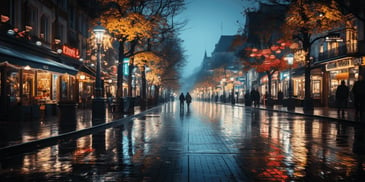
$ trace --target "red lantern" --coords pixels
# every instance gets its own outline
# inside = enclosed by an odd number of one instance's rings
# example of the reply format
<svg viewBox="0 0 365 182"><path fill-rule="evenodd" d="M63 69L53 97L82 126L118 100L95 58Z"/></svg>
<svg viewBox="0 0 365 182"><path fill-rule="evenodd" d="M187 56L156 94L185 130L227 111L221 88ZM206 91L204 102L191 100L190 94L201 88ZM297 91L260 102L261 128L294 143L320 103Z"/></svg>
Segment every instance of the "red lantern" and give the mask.
<svg viewBox="0 0 365 182"><path fill-rule="evenodd" d="M274 51L278 50L279 48L280 47L276 45L272 45L274 46L271 46L271 50Z"/></svg>

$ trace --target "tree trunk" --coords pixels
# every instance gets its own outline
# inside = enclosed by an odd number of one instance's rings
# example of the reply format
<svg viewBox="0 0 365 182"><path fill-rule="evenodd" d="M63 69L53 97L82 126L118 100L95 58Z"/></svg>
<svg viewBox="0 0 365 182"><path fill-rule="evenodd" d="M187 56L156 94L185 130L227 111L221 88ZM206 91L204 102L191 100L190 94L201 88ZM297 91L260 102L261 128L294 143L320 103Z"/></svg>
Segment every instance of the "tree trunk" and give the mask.
<svg viewBox="0 0 365 182"><path fill-rule="evenodd" d="M133 90L132 85L132 77L134 66L134 60L135 59L131 58L129 64L129 68L128 73L129 71L128 78L128 96L131 97L133 96L132 91Z"/></svg>
<svg viewBox="0 0 365 182"><path fill-rule="evenodd" d="M141 76L142 82L141 97L141 106L145 106L146 104L147 99L146 97L147 93L146 80L145 65L144 65L140 67L141 69Z"/></svg>
<svg viewBox="0 0 365 182"><path fill-rule="evenodd" d="M310 56L308 55L306 56L305 73L305 98L310 98L311 96L311 89L310 85L311 81L311 65Z"/></svg>
<svg viewBox="0 0 365 182"><path fill-rule="evenodd" d="M159 99L159 96L160 86L157 86L156 84L155 89L155 94L154 99L157 103Z"/></svg>
<svg viewBox="0 0 365 182"><path fill-rule="evenodd" d="M311 51L311 45L310 36L309 34L303 42L303 50L306 51L305 62L306 60L305 67L305 97L303 103L303 110L306 111L313 111L314 107L313 102L313 100L311 96L311 68L312 60L310 59Z"/></svg>
<svg viewBox="0 0 365 182"><path fill-rule="evenodd" d="M146 97L151 98L152 98L152 85L151 85L149 86L148 87L148 96Z"/></svg>
<svg viewBox="0 0 365 182"><path fill-rule="evenodd" d="M124 111L123 91L123 61L125 57L124 52L124 41L119 41L119 51L118 49L119 58L117 70L117 96L116 96L118 104L117 103L119 112L123 113Z"/></svg>
<svg viewBox="0 0 365 182"><path fill-rule="evenodd" d="M124 43L123 41L119 41L119 51L118 49L119 58L117 70L117 98L123 97L123 61L125 57L124 52Z"/></svg>

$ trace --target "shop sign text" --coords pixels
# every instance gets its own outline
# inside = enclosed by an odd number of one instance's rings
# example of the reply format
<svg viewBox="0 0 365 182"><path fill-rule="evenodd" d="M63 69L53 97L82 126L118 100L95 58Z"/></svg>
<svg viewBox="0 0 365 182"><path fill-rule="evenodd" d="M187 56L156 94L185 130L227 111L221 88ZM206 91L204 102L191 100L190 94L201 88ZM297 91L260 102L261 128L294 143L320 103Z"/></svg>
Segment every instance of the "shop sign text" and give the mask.
<svg viewBox="0 0 365 182"><path fill-rule="evenodd" d="M326 69L327 71L341 69L352 67L354 66L354 64L352 60L350 59L344 59L346 60L342 60L334 62L329 63L326 65Z"/></svg>
<svg viewBox="0 0 365 182"><path fill-rule="evenodd" d="M76 48L68 47L70 46L63 45L62 48L62 52L63 54L71 57L74 58L78 59L80 57L80 53L78 49Z"/></svg>

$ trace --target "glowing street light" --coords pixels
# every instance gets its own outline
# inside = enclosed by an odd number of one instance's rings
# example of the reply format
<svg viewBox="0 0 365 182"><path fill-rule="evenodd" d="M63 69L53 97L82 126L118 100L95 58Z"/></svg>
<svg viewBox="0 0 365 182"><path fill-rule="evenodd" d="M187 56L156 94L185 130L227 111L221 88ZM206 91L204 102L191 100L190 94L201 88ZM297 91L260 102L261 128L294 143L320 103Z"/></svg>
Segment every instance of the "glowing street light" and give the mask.
<svg viewBox="0 0 365 182"><path fill-rule="evenodd" d="M105 119L105 116L106 102L102 95L101 75L101 66L100 62L101 58L101 44L102 44L105 31L104 27L100 25L100 21L97 26L94 27L93 31L95 34L95 39L97 47L97 57L96 74L95 93L95 97L93 100L93 104L92 109L93 119L94 121L94 118L99 119Z"/></svg>

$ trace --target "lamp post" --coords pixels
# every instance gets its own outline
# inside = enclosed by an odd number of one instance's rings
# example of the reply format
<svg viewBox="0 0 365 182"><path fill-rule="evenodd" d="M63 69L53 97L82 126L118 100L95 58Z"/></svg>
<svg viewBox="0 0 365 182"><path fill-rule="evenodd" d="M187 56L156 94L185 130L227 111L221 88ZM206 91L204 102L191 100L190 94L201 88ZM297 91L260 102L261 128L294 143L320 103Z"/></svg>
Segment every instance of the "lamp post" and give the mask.
<svg viewBox="0 0 365 182"><path fill-rule="evenodd" d="M292 97L293 97L292 78L292 67L294 59L294 55L290 53L286 57L286 59L290 68L289 69L289 79L288 94L289 96L287 104L287 108L290 112L291 111L295 110L295 105L294 101Z"/></svg>
<svg viewBox="0 0 365 182"><path fill-rule="evenodd" d="M99 120L100 119L105 119L105 115L106 115L105 111L106 107L106 101L102 94L101 74L101 63L100 65L101 45L103 40L104 32L105 34L105 29L104 27L100 25L100 21L97 26L94 27L93 31L95 34L95 39L97 47L97 58L96 73L95 92L95 96L93 100L92 110L93 120L95 119Z"/></svg>

